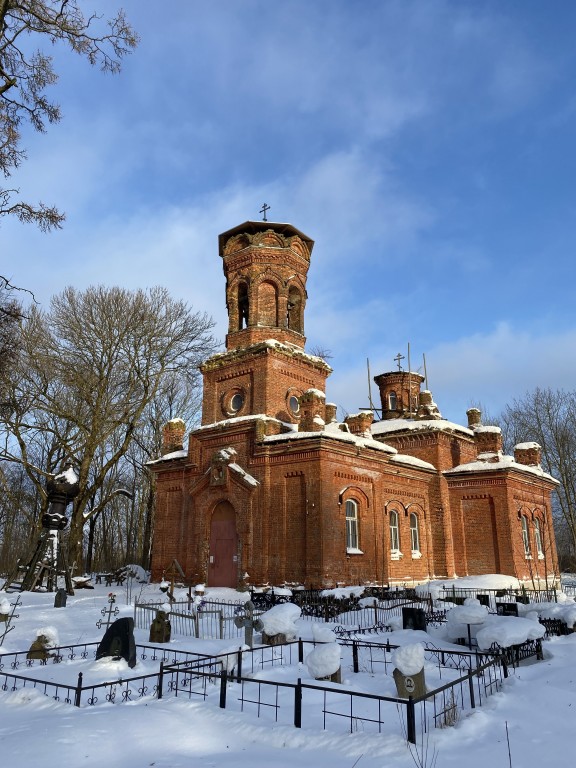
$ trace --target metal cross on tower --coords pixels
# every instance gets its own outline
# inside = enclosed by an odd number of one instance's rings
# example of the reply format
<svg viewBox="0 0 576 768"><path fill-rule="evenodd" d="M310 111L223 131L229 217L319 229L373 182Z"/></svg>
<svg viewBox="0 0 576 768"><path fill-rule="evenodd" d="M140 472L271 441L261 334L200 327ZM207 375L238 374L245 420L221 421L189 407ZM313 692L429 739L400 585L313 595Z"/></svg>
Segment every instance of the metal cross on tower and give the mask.
<svg viewBox="0 0 576 768"><path fill-rule="evenodd" d="M396 357L394 359L396 362L398 367L398 371L400 371L402 370L401 365L401 360L405 359L404 358L404 356L399 353L398 353Z"/></svg>
<svg viewBox="0 0 576 768"><path fill-rule="evenodd" d="M270 208L266 203L264 203L261 210L258 212L263 214L263 221L267 221L266 212L271 209Z"/></svg>

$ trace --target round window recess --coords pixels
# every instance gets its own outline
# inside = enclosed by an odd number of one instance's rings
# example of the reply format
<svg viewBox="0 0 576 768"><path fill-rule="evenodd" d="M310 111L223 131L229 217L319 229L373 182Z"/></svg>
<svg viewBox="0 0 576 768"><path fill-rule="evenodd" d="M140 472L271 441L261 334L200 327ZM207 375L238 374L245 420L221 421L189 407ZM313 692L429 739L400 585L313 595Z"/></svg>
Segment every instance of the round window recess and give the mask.
<svg viewBox="0 0 576 768"><path fill-rule="evenodd" d="M294 414L298 414L300 411L300 405L299 400L296 396L292 395L289 399L289 406L291 410Z"/></svg>
<svg viewBox="0 0 576 768"><path fill-rule="evenodd" d="M232 396L230 403L230 409L234 414L240 411L244 404L244 395L241 393L237 393Z"/></svg>

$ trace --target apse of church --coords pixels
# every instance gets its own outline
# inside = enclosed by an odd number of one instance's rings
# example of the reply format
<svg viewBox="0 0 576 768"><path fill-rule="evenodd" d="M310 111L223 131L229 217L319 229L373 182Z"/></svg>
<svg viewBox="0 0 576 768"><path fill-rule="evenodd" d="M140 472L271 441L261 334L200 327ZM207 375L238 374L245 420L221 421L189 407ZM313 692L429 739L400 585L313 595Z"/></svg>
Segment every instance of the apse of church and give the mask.
<svg viewBox="0 0 576 768"><path fill-rule="evenodd" d="M558 572L550 500L556 482L540 468L538 448L517 446L514 458L503 455L498 428L482 425L480 413L471 408L466 427L444 420L421 375L400 367L375 377L381 396L380 419L367 410L337 421L336 406L326 401L326 381L332 370L325 361L305 351L306 284L314 242L290 224L250 220L220 235L217 243L224 273L228 324L225 350L204 362L202 424L183 441L184 423L175 419L166 426L162 457L148 465L157 483L156 522L152 553L152 578L158 578L175 557L183 567L188 582L222 586L285 584L322 588L345 584L410 584L434 578L501 572L526 580L542 580Z"/></svg>

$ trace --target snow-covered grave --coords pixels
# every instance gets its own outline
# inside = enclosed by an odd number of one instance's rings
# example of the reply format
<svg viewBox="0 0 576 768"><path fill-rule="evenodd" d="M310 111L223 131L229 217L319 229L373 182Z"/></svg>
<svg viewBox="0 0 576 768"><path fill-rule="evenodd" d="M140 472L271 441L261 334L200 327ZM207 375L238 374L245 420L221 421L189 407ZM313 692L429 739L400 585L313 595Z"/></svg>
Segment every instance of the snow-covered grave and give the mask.
<svg viewBox="0 0 576 768"><path fill-rule="evenodd" d="M332 755L329 761L340 768L349 767L350 761L341 762L341 749L351 756L357 736L363 738L353 762L370 749L370 755L394 755L394 764L405 766L399 714L405 712L407 700L399 705L392 674L394 648L422 643L427 688L431 691L460 678L476 663L476 655L449 641L442 626L429 627L427 633L401 629L381 635L360 635L339 641L342 670L341 685L314 680L303 661L314 648L333 642L335 624L297 619L295 643L251 651L238 642L175 637L161 648L147 643L148 629L136 629L137 665L132 671L123 660L93 658L101 634L94 626L101 608L107 604L108 589L97 586L95 590L70 597L66 608L55 611L51 594L22 593L20 616L0 653L0 710L4 756L50 767L56 764L46 760L46 741L12 739L21 726L60 739L58 765L63 759L95 766L101 764L101 742L90 735L107 721L149 741L149 763L156 755L154 743L162 744L162 758L177 765L182 748L187 755L210 754L215 723L227 736L216 741L235 750L245 750L255 739L260 745L257 754L266 754L266 762L277 760L268 736L282 732L283 753L302 763L302 747L320 759L319 744ZM481 708L482 718L478 720L466 699L455 730L432 731L431 738L453 752L463 728L470 738L502 725L502 706L508 700L516 702L517 716L510 710L509 718L522 730L530 709L516 695L530 678L545 680L537 665L524 668L511 688L501 676L485 677L476 707L483 702L485 692L503 691L496 708ZM547 698L557 656L561 667L576 655L575 636L553 639L545 644L547 686L536 694ZM53 649L59 658L27 663L26 652L39 630L51 627L57 632L59 646ZM213 664L213 672L188 683L191 696L174 695L189 675L180 673L208 660ZM551 614L560 609L544 604L520 607L523 620L537 626L528 608ZM226 710L220 709L221 688L217 670L227 665ZM301 690L301 729L293 731L295 690ZM65 726L74 722L74 731L86 733L82 744L65 739ZM85 686L79 708L71 707L80 673ZM189 712L194 711L194 752L189 752ZM158 699L158 675L161 661L165 670L162 699ZM122 616L131 616L134 607L123 604L123 594L117 594ZM518 635L499 629L499 642L517 641ZM89 706L132 701L128 708ZM207 589L207 598L225 597L224 591ZM416 727L422 722L423 710L415 703ZM561 672L557 680L567 683L572 673ZM43 691L44 680L61 687ZM246 742L240 736L248 726L252 736ZM289 726L287 731L270 729L270 724ZM568 617L574 602L561 605ZM480 738L478 749L486 749L486 738ZM426 718L434 710L429 698ZM83 761L84 755L93 755L93 763ZM100 717L95 730L92 712ZM243 669L238 683L238 658ZM440 710L443 701L433 694ZM122 745L111 740L122 755ZM131 749L127 765L133 768ZM370 756L366 765L376 768ZM492 617L495 623L508 617ZM299 658L300 641L305 651ZM146 732L139 726L144 717ZM340 741L347 731L349 741ZM530 764L531 750L524 763ZM468 689L468 677L462 687Z"/></svg>

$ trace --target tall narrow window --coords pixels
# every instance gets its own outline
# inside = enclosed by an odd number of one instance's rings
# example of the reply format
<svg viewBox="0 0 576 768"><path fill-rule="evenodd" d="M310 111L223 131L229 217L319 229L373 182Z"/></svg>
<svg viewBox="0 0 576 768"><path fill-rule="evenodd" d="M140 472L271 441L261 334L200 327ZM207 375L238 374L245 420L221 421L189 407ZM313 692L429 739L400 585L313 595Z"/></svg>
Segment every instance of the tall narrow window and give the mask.
<svg viewBox="0 0 576 768"><path fill-rule="evenodd" d="M539 518L534 518L534 527L536 547L537 553L539 558L544 556L542 541L541 529L540 522Z"/></svg>
<svg viewBox="0 0 576 768"><path fill-rule="evenodd" d="M414 513L410 513L410 526L411 544L411 548L413 553L420 552L419 530L418 527L418 516Z"/></svg>
<svg viewBox="0 0 576 768"><path fill-rule="evenodd" d="M348 500L345 507L346 513L346 546L347 550L359 550L358 524L358 504L353 500Z"/></svg>
<svg viewBox="0 0 576 768"><path fill-rule="evenodd" d="M528 520L526 515L522 515L521 519L522 529L522 536L525 554L528 558L531 554L529 534Z"/></svg>
<svg viewBox="0 0 576 768"><path fill-rule="evenodd" d="M389 405L389 409L392 411L396 411L397 409L397 396L395 391L391 391L388 396Z"/></svg>
<svg viewBox="0 0 576 768"><path fill-rule="evenodd" d="M249 322L249 303L248 288L247 284L242 282L238 286L238 330L248 326Z"/></svg>
<svg viewBox="0 0 576 768"><path fill-rule="evenodd" d="M399 522L398 512L393 509L390 513L390 546L392 553L398 553L400 549Z"/></svg>

